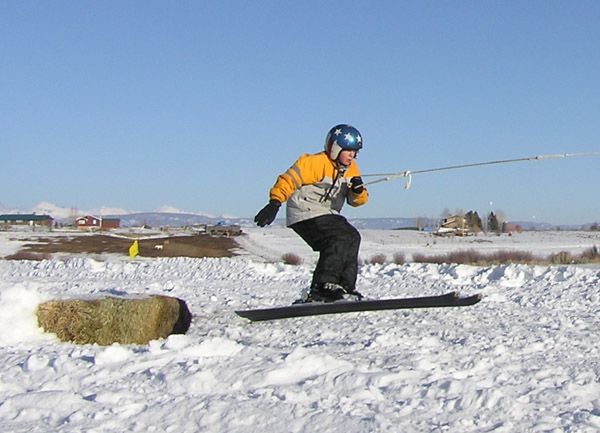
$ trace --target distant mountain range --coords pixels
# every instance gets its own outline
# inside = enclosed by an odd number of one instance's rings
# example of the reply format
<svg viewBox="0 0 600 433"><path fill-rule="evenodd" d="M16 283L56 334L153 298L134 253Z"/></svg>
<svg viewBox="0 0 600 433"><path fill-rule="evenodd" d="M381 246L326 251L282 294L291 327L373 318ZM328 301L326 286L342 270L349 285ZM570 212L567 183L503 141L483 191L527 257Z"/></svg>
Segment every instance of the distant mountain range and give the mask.
<svg viewBox="0 0 600 433"><path fill-rule="evenodd" d="M205 224L211 225L214 224L221 224L230 225L232 224L245 225L252 223L251 219L247 218L223 217L217 217L198 214L165 212L143 212L141 213L135 213L116 215L105 215L105 217L118 218L121 220L121 226L128 227L138 227L142 226L159 227L181 227Z"/></svg>
<svg viewBox="0 0 600 433"><path fill-rule="evenodd" d="M251 218L222 217L212 217L204 215L181 213L157 212L148 212L144 213L136 213L121 215L113 215L109 217L119 218L123 227L137 227L146 225L152 227L180 227L207 224L211 225L218 224L230 225L235 224L242 226L252 226L254 224ZM350 218L349 221L359 229L378 229L393 230L412 229L417 227L418 218L402 217L388 217L384 218ZM518 224L526 230L553 230L557 229L568 230L574 230L581 229L582 225L564 225L558 226L547 223L539 222L528 222L511 222L514 224ZM286 223L281 217L273 223L282 226ZM432 222L437 225L437 220Z"/></svg>
<svg viewBox="0 0 600 433"><path fill-rule="evenodd" d="M202 224L221 224L228 225L235 224L243 226L254 225L252 218L222 217L214 217L203 215L184 213L160 212L146 212L144 213L134 213L122 215L106 215L106 217L117 218L121 219L121 225L125 227L133 227L146 225L152 227L177 227L190 226ZM399 229L412 228L416 226L416 218L361 218L357 219L350 219L355 226L360 229ZM277 225L285 225L284 218L279 218L273 223Z"/></svg>
<svg viewBox="0 0 600 433"><path fill-rule="evenodd" d="M132 212L117 208L103 207L86 211L79 211L73 208L64 208L48 202L42 202L30 210L25 212L5 207L0 203L0 213L32 213L49 215L59 222L65 223L77 216L86 215L102 216L108 218L120 218L122 227L139 227L143 226L158 227L182 227L203 224L223 224L227 225L236 224L243 226L254 225L251 217L216 216L204 213L194 213L184 212L169 206L164 206L153 212ZM383 218L350 218L351 223L360 229L386 229L390 230L415 228L418 222L418 218L404 217L387 217ZM519 221L511 221L511 223L520 225L524 230L574 230L588 227L592 224L576 225L555 225L543 222ZM275 224L284 225L284 219L277 219Z"/></svg>

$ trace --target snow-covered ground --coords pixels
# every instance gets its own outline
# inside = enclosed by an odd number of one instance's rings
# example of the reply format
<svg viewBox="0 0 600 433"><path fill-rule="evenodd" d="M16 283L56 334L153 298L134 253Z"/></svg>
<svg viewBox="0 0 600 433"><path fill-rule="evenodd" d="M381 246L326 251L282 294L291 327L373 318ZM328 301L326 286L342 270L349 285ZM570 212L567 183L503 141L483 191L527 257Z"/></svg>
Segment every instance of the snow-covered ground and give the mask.
<svg viewBox="0 0 600 433"><path fill-rule="evenodd" d="M481 303L468 308L371 312L254 323L236 317L234 309L289 304L309 282L315 256L291 231L282 228L248 229L242 243L244 255L229 259L130 259L113 255L64 257L38 262L0 260L0 431L5 432L305 432L600 432L600 267L507 265L486 267L418 264L361 265L358 287L368 298L439 294L451 290L485 295ZM79 346L60 342L38 330L33 313L39 301L51 298L124 293L160 293L184 298L195 316L189 334L152 342L145 346ZM600 234L579 232L525 233L513 236L439 239L421 233L364 230L361 256L364 260L376 254L412 256L415 252L436 254L458 249L519 249L542 255L563 250L579 252L600 243ZM23 239L0 232L0 257L17 251ZM280 264L280 255L292 252L305 260L299 267Z"/></svg>
<svg viewBox="0 0 600 433"><path fill-rule="evenodd" d="M528 251L539 257L546 257L550 254L565 251L575 254L579 254L594 246L600 247L600 232L580 231L534 231L511 235L480 234L476 236L460 237L440 237L424 232L400 230L372 230L366 229L360 231L362 238L360 258L367 261L377 254L384 254L390 262L396 253L404 254L409 262L413 254L418 253L428 255L444 254L458 250L476 250L484 253L503 250ZM315 255L291 229L283 228L260 229L256 228L243 228L250 236L241 239L245 250L254 254L253 259L261 258L271 261L280 260L282 254L293 253L310 262L316 259Z"/></svg>

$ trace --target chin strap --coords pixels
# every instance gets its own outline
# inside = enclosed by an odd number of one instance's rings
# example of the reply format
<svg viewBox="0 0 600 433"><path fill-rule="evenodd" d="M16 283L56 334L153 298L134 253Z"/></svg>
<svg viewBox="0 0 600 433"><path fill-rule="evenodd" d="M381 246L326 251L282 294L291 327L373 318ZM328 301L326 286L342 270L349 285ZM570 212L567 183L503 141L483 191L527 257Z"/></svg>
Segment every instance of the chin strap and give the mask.
<svg viewBox="0 0 600 433"><path fill-rule="evenodd" d="M336 184L339 179L345 172L347 168L348 167L340 163L336 163L336 167L337 167L335 175L331 186L327 191L325 195L321 200L321 202L327 201L329 198Z"/></svg>

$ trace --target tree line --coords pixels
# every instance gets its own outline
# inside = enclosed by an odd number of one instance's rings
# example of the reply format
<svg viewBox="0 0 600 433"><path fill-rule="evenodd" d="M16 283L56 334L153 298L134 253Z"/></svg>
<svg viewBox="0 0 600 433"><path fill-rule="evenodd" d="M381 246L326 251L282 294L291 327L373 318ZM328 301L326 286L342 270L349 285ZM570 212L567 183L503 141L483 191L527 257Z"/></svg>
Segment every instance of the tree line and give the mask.
<svg viewBox="0 0 600 433"><path fill-rule="evenodd" d="M495 211L491 211L485 216L485 220L482 219L478 212L474 210L470 210L466 213L461 210L457 210L454 215L463 217L465 222L465 228L474 233L478 233L483 231L495 233L522 232L523 230L522 226L508 222L503 211L499 210ZM442 220L451 216L450 210L446 209L441 213Z"/></svg>

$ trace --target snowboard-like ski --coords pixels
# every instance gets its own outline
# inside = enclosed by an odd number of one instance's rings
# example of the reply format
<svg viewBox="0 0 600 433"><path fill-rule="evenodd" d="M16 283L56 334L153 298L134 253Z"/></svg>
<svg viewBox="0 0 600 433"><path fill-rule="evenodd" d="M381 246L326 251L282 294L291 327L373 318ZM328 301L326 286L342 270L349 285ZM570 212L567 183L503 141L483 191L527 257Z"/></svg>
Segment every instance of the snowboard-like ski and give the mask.
<svg viewBox="0 0 600 433"><path fill-rule="evenodd" d="M345 301L339 301L327 303L314 302L294 304L289 306L260 309L240 310L235 311L237 315L253 321L260 321L319 315L366 311L402 309L469 306L478 303L481 299L481 295L474 295L462 297L456 292L450 292L442 295L406 298L398 298L375 300Z"/></svg>

